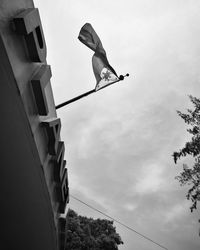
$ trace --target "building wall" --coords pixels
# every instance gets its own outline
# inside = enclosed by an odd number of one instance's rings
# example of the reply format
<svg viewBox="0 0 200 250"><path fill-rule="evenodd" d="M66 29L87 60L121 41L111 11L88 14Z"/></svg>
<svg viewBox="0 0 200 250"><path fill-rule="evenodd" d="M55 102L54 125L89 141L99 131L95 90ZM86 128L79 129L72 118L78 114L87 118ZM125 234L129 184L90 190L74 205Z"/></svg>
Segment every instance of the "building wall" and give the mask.
<svg viewBox="0 0 200 250"><path fill-rule="evenodd" d="M2 201L1 211L0 211L2 238L0 242L0 249L24 249L53 250L61 248L64 244L59 242L59 228L58 224L60 216L64 213L69 199L67 170L64 158L65 148L60 136L61 122L56 113L53 95L50 81L51 75L51 70L46 61L46 52L48 52L38 10L34 8L34 3L30 0L11 0L13 1L0 0L0 56L1 60L0 67L0 109L1 113L0 132L0 158ZM35 55L39 50L39 59ZM36 44L36 52L34 52L34 44Z"/></svg>

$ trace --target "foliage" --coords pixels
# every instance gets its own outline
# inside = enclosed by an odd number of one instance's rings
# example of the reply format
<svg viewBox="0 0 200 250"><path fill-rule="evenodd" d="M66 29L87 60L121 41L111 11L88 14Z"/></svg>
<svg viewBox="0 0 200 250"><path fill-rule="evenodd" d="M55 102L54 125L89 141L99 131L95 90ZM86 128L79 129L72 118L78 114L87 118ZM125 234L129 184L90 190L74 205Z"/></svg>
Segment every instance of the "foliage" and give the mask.
<svg viewBox="0 0 200 250"><path fill-rule="evenodd" d="M121 238L113 225L113 221L111 221L104 219L96 219L84 217L79 215L75 212L69 208L66 219L67 220L66 239L66 249L75 250L118 250L118 245L123 244Z"/></svg>
<svg viewBox="0 0 200 250"><path fill-rule="evenodd" d="M193 166L189 167L188 165L184 164L183 165L183 171L176 178L180 183L182 185L190 185L191 187L188 191L187 196L186 194L187 199L192 201L192 204L190 208L192 213L194 209L197 209L197 204L200 200L200 99L198 99L190 95L189 97L194 106L194 110L187 109L188 113L186 114L182 113L179 111L177 111L178 115L190 126L190 128L186 130L192 135L191 141L187 142L183 148L177 152L173 152L174 162L177 163L177 160L188 155L190 155L194 158L194 162Z"/></svg>

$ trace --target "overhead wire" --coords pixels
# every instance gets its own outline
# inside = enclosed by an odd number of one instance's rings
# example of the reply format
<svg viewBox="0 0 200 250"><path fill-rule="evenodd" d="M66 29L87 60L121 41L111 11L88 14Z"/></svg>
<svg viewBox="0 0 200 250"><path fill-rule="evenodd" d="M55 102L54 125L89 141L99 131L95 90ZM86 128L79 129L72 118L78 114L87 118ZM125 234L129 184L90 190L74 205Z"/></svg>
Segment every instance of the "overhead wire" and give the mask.
<svg viewBox="0 0 200 250"><path fill-rule="evenodd" d="M118 220L110 216L96 208L81 200L70 194L71 197L81 203L93 210L105 216L115 222L119 224L129 230L137 234L147 240L163 249L168 250L166 247L153 240L152 239L137 231L131 227L130 227Z"/></svg>

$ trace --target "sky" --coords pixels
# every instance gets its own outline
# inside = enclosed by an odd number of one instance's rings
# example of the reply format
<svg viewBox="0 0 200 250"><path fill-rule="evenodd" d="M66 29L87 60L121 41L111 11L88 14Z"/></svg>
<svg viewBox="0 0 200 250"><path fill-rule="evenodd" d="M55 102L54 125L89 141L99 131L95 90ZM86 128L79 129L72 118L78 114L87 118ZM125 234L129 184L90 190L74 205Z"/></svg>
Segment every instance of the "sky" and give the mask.
<svg viewBox="0 0 200 250"><path fill-rule="evenodd" d="M196 250L200 248L199 225L199 209L191 213L189 208L191 204L185 197L188 187L181 187L175 177L179 174L186 159L182 159L176 166L173 161L172 153L183 147L186 141L190 139L185 122L177 115L176 110L184 112L192 106L187 95L199 97L200 85L200 14L200 0L100 0L74 0L44 1L34 0L35 5L39 10L47 46L47 63L51 65L52 73L51 83L54 95L55 103L59 104L94 88L96 84L91 62L93 52L77 39L81 27L87 22L91 23L101 40L106 51L109 62L119 75L129 73L129 77L119 83L113 85L58 110L57 114L61 119L62 126L61 137L66 147L65 157L67 161L70 193L77 198L109 215L171 250ZM133 232L114 222L116 230L120 235L125 244L119 246L119 250L155 250L161 248ZM102 215L71 198L68 207L85 216L96 218L104 218Z"/></svg>

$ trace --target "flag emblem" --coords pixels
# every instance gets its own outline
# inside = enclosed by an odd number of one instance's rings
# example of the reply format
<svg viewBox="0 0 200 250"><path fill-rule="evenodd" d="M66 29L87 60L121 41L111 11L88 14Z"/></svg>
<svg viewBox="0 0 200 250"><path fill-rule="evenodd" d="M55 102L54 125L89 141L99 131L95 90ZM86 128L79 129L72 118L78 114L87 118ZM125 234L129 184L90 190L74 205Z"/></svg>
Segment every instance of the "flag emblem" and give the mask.
<svg viewBox="0 0 200 250"><path fill-rule="evenodd" d="M103 68L100 75L102 79L106 80L104 81L109 81L110 80L112 76L111 75L111 70L110 72L107 68Z"/></svg>

